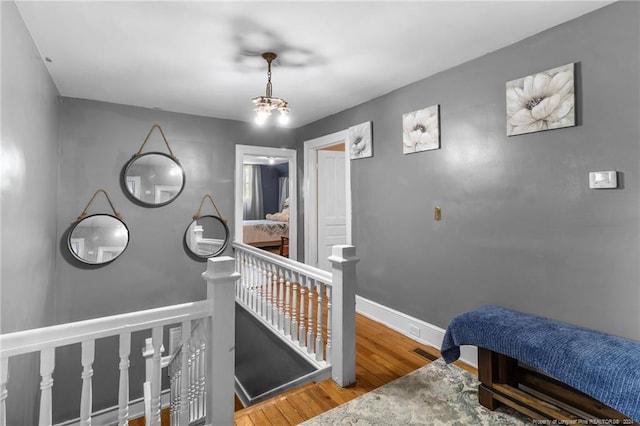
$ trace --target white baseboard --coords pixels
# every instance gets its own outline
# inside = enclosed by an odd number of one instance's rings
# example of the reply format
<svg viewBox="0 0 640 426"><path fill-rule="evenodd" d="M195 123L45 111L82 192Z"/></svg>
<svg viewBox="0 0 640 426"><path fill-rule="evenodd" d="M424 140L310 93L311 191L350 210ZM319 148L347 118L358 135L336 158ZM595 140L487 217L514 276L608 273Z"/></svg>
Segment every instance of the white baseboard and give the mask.
<svg viewBox="0 0 640 426"><path fill-rule="evenodd" d="M444 337L445 330L439 327L401 312L364 298L360 296L356 296L356 311L365 316L383 324L388 327L416 341L437 348L439 351ZM477 348L474 346L461 346L461 355L460 360L465 363L477 368Z"/></svg>
<svg viewBox="0 0 640 426"><path fill-rule="evenodd" d="M118 425L118 406L115 406L92 413L92 424L99 425ZM143 417L145 416L144 398L139 398L130 402L129 407L129 419L133 419ZM161 394L161 407L163 409L169 406L170 389L164 389ZM54 425L57 426L80 426L80 418L77 419L70 420Z"/></svg>

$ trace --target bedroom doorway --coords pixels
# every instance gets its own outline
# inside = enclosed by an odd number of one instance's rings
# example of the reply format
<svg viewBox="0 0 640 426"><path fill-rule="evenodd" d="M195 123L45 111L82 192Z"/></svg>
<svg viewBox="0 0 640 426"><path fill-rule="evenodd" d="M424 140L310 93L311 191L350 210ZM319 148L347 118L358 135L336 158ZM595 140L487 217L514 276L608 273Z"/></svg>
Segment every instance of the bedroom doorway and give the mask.
<svg viewBox="0 0 640 426"><path fill-rule="evenodd" d="M331 246L338 244L352 244L351 227L351 197L350 160L346 150L347 130L310 140L304 142L305 176L304 180L305 196L304 216L305 230L305 263L327 270L329 266L328 258L331 252Z"/></svg>
<svg viewBox="0 0 640 426"><path fill-rule="evenodd" d="M285 248L289 258L297 260L297 218L296 151L291 149L242 145L236 145L235 176L235 212L234 241L241 242L279 254Z"/></svg>

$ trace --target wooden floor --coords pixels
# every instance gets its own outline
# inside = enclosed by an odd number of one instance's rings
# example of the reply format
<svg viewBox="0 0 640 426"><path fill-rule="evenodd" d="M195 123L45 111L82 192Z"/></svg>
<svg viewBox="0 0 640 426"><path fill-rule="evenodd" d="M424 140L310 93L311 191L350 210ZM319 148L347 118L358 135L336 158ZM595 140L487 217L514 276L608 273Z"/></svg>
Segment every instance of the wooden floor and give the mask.
<svg viewBox="0 0 640 426"><path fill-rule="evenodd" d="M296 425L377 388L409 373L440 357L439 353L435 348L421 344L364 316L356 314L356 383L346 388L341 388L330 379L300 387L253 406L243 408L236 396L235 426L279 426ZM475 374L476 370L462 363L455 364ZM163 426L168 425L168 412L163 411ZM144 424L144 418L141 423L129 422L131 426ZM413 351L417 349L422 355Z"/></svg>
<svg viewBox="0 0 640 426"><path fill-rule="evenodd" d="M432 361L414 352L416 348L423 351L433 360L441 356L435 348L420 344L364 316L357 314L356 323L356 383L346 388L341 388L330 379L314 384L309 384L291 391L259 404L243 409L237 402L236 407L240 408L235 414L235 424L243 426L296 425L407 374ZM470 371L475 372L472 368L466 367Z"/></svg>

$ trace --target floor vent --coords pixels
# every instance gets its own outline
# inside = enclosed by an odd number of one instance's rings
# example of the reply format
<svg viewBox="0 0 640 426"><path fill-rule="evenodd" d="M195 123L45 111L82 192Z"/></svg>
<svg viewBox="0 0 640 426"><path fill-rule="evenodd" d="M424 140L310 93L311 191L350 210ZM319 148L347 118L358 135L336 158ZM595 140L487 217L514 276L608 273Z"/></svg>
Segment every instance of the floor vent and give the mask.
<svg viewBox="0 0 640 426"><path fill-rule="evenodd" d="M417 347L413 349L410 351L418 355L431 361L435 361L438 357L433 355L422 349Z"/></svg>

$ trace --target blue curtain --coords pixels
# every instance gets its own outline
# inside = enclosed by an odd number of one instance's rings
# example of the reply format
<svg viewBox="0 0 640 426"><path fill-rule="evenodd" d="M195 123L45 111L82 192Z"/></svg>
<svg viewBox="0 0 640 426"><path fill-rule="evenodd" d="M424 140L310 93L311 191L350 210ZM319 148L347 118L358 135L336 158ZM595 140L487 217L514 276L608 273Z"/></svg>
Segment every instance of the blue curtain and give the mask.
<svg viewBox="0 0 640 426"><path fill-rule="evenodd" d="M244 175L243 198L243 220L250 220L265 219L264 211L262 187L261 169L259 165L244 165L243 169Z"/></svg>

